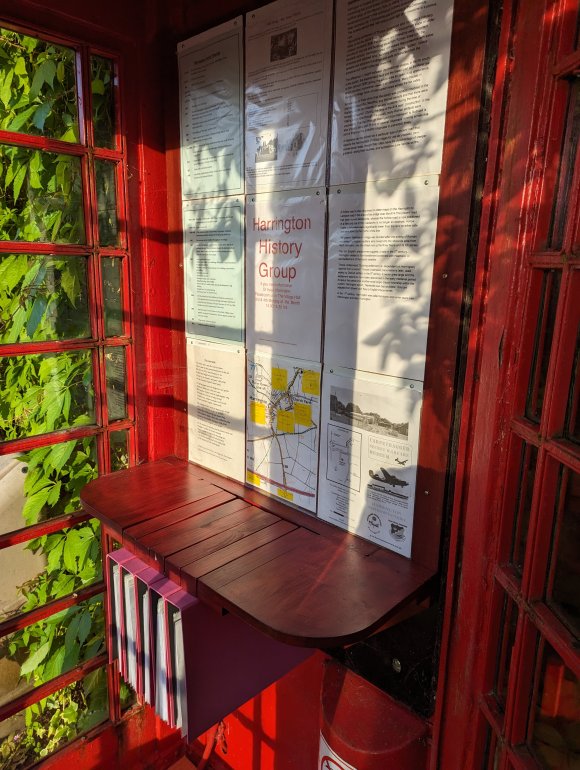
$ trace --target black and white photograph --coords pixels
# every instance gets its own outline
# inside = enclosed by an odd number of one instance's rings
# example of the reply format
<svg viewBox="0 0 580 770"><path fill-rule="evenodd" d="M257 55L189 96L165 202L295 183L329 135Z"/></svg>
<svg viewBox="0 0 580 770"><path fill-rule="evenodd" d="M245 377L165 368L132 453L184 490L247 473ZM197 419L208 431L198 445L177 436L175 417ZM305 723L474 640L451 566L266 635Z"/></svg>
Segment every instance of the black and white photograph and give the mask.
<svg viewBox="0 0 580 770"><path fill-rule="evenodd" d="M277 132L269 131L256 136L256 141L255 162L259 163L263 162L276 161L278 157L278 136Z"/></svg>
<svg viewBox="0 0 580 770"><path fill-rule="evenodd" d="M378 412L377 398L369 394L357 394L355 400L352 392L333 386L330 390L330 418L332 422L358 427L372 433L407 440L409 432L409 421L399 421L396 415L385 415L384 410L384 404L380 407L382 412Z"/></svg>
<svg viewBox="0 0 580 770"><path fill-rule="evenodd" d="M288 30L271 36L270 43L270 61L273 62L282 60L297 55L297 27Z"/></svg>

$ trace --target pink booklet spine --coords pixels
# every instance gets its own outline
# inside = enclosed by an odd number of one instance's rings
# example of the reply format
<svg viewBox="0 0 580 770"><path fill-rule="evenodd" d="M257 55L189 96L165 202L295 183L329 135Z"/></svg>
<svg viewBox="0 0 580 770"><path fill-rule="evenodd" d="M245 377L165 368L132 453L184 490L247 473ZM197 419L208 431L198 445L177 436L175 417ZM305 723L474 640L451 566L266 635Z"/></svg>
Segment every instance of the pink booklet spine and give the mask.
<svg viewBox="0 0 580 770"><path fill-rule="evenodd" d="M151 623L151 590L165 579L164 575L154 568L148 566L138 574L136 582L138 617L138 695L152 705L152 693L154 693L154 681L152 661L152 644L154 639ZM147 601L149 610L149 620L146 627L143 613L144 601ZM145 641L145 635L147 635L147 645Z"/></svg>
<svg viewBox="0 0 580 770"><path fill-rule="evenodd" d="M106 571L108 602L107 600L108 618L107 622L109 654L110 663L117 656L119 663L119 670L122 676L126 676L126 643L124 617L125 617L123 584L122 577L122 566L131 560L135 558L133 554L124 548L107 553L107 563L108 567ZM117 587L117 594L119 602L119 606L116 612L114 608L115 594L115 586L113 582L113 572L112 565L119 565L119 573ZM117 616L120 622L115 621Z"/></svg>
<svg viewBox="0 0 580 770"><path fill-rule="evenodd" d="M195 610L198 605L198 600L182 589L180 589L168 597L166 601L166 623L168 630L170 626L170 608L173 607L181 613L181 623L182 647L183 651L192 647L191 643L195 632ZM168 644L168 660L169 702L170 725L176 728L178 720L178 709L176 700L177 694L177 676L174 668L176 647L179 642L178 638L172 638L173 644ZM194 691L194 684L191 680L193 666L189 664L185 655L182 663L185 675L186 704ZM185 711L182 715L183 723L181 727L183 738L196 737L191 734L190 722L192 711L185 706Z"/></svg>
<svg viewBox="0 0 580 770"><path fill-rule="evenodd" d="M170 723L171 706L169 682L169 638L167 622L166 600L177 591L180 590L178 585L164 576L152 589L151 596L151 625L153 633L151 650L152 654L152 669L155 674L154 678L155 682L155 686L153 692L153 698L154 704L163 701L163 707L167 715L167 722ZM163 692L158 692L158 687L160 683L157 680L157 673L161 664L157 659L157 616L152 610L158 606L156 601L157 597L164 601L163 612L165 619L165 664L166 680ZM163 714L161 709L155 708L156 712L163 718Z"/></svg>

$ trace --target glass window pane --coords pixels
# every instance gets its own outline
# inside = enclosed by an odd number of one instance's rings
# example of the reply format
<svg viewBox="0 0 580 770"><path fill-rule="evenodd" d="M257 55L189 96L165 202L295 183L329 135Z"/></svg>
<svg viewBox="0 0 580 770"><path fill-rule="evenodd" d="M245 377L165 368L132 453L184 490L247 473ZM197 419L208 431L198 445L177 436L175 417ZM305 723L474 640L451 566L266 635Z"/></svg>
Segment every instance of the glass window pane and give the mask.
<svg viewBox="0 0 580 770"><path fill-rule="evenodd" d="M5 130L45 136L71 142L79 142L79 136L76 87L75 80L75 55L74 50L5 29L0 29L0 34L3 54L0 58L0 128Z"/></svg>
<svg viewBox="0 0 580 770"><path fill-rule="evenodd" d="M27 626L0 640L0 663L3 671L10 672L13 688L4 687L0 678L0 706L61 674L72 670L75 666L92 658L104 651L104 634L105 630L103 596L100 594L92 598L37 623Z"/></svg>
<svg viewBox="0 0 580 770"><path fill-rule="evenodd" d="M550 243L550 247L555 250L562 248L568 211L568 203L570 196L580 132L580 82L577 81L571 86L568 107L566 134L563 143L557 188L553 206Z"/></svg>
<svg viewBox="0 0 580 770"><path fill-rule="evenodd" d="M495 692L498 703L502 711L505 710L507 695L507 688L518 617L517 607L513 601L506 595L504 599L500 624L495 687Z"/></svg>
<svg viewBox="0 0 580 770"><path fill-rule="evenodd" d="M555 321L560 283L560 273L555 271L545 271L543 276L542 291L537 318L532 366L529 382L526 409L526 416L532 421L539 422L541 415Z"/></svg>
<svg viewBox="0 0 580 770"><path fill-rule="evenodd" d="M519 482L519 492L517 498L517 504L512 543L511 561L517 572L521 574L523 569L532 502L537 456L537 449L534 445L523 444Z"/></svg>
<svg viewBox="0 0 580 770"><path fill-rule="evenodd" d="M546 644L542 663L541 678L535 712L535 719L530 742L532 749L539 760L542 767L550 770L577 767L580 760L580 680L565 666L563 662L550 646Z"/></svg>
<svg viewBox="0 0 580 770"><path fill-rule="evenodd" d="M107 720L108 716L108 701L106 668L102 667L89 674L81 680L62 689L20 712L10 720L10 732L0 741L0 756L3 762L2 768L22 770L48 756L75 738Z"/></svg>
<svg viewBox="0 0 580 770"><path fill-rule="evenodd" d="M569 471L566 479L561 482L560 497L564 495L563 504L556 548L552 556L554 574L551 595L548 600L555 611L577 636L580 638L580 475Z"/></svg>
<svg viewBox="0 0 580 770"><path fill-rule="evenodd" d="M576 348L568 398L565 422L565 436L569 439L575 442L580 442L580 328L578 334L576 341Z"/></svg>
<svg viewBox="0 0 580 770"><path fill-rule="evenodd" d="M112 162L103 160L95 160L95 167L97 197L99 241L101 246L114 246L118 244L118 230L116 188L116 164Z"/></svg>
<svg viewBox="0 0 580 770"><path fill-rule="evenodd" d="M94 410L92 360L91 351L70 352L0 357L0 441L15 439L36 435L74 426L94 423Z"/></svg>
<svg viewBox="0 0 580 770"><path fill-rule="evenodd" d="M17 613L29 611L101 580L100 526L97 520L90 520L69 528L0 550L0 621Z"/></svg>
<svg viewBox="0 0 580 770"><path fill-rule="evenodd" d="M97 476L96 446L94 436L81 439L33 449L23 453L0 456L0 534L81 510L79 492L83 485Z"/></svg>
<svg viewBox="0 0 580 770"><path fill-rule="evenodd" d="M128 433L128 431L124 430L122 431L116 431L110 434L110 459L111 471L116 471L129 467Z"/></svg>
<svg viewBox="0 0 580 770"><path fill-rule="evenodd" d="M85 236L82 191L81 166L79 158L15 146L0 145L0 178L3 194L0 198L0 240L66 243L77 244L85 242Z"/></svg>
<svg viewBox="0 0 580 770"><path fill-rule="evenodd" d="M115 336L120 336L124 334L123 321L122 290L122 261L118 258L103 258L101 262L102 266L103 297L104 305L105 331L106 337Z"/></svg>
<svg viewBox="0 0 580 770"><path fill-rule="evenodd" d="M90 336L87 289L87 262L85 258L6 254L0 256L0 343L8 343L85 338Z"/></svg>
<svg viewBox="0 0 580 770"><path fill-rule="evenodd" d="M96 147L115 149L116 128L115 111L115 77L113 61L99 56L91 56L91 82L94 140Z"/></svg>
<svg viewBox="0 0 580 770"><path fill-rule="evenodd" d="M126 392L125 351L124 347L113 347L105 349L105 357L107 388L107 401L109 422L126 418L127 414L127 403Z"/></svg>

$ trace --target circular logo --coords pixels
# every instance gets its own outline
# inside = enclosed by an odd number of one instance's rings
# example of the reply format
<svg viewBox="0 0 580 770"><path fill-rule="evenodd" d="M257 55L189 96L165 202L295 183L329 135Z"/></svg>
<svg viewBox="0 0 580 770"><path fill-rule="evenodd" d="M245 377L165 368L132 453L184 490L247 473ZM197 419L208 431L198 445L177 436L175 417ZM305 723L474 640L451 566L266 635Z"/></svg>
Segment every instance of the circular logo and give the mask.
<svg viewBox="0 0 580 770"><path fill-rule="evenodd" d="M369 529L372 533L377 534L380 530L382 526L382 522L379 516L375 513L370 513L367 517L367 524Z"/></svg>
<svg viewBox="0 0 580 770"><path fill-rule="evenodd" d="M392 522L390 524L390 533L393 538L400 541L405 540L406 537L405 526Z"/></svg>

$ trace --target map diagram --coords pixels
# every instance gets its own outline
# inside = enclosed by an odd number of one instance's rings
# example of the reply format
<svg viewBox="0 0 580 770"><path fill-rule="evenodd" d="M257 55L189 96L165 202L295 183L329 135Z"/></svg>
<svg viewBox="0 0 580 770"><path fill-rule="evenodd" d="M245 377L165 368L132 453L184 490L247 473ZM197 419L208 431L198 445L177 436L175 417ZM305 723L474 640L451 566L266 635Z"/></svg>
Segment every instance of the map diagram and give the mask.
<svg viewBox="0 0 580 770"><path fill-rule="evenodd" d="M315 512L316 502L318 459L318 441L320 418L320 365L280 357L256 356L248 359L247 391L248 401L248 412L246 446L246 479L250 483L309 510Z"/></svg>
<svg viewBox="0 0 580 770"><path fill-rule="evenodd" d="M327 479L346 487L360 491L361 477L361 434L338 427L329 424L327 438Z"/></svg>

